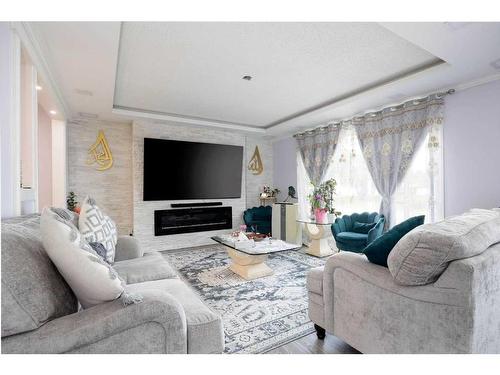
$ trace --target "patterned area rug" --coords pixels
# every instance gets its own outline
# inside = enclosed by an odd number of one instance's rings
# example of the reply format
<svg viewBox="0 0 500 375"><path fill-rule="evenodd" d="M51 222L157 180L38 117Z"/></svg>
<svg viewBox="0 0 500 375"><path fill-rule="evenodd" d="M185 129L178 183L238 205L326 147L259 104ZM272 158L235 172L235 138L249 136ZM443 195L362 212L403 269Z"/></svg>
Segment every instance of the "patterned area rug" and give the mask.
<svg viewBox="0 0 500 375"><path fill-rule="evenodd" d="M201 297L207 305L222 316L225 332L225 353L262 353L290 342L314 331L313 325L307 314L306 274L308 269L323 265L326 260L307 255L302 250L281 252L270 255L266 263L274 270L274 275L250 281L245 280L228 269L230 260L222 245L214 245L174 251L166 251L162 253Z"/></svg>

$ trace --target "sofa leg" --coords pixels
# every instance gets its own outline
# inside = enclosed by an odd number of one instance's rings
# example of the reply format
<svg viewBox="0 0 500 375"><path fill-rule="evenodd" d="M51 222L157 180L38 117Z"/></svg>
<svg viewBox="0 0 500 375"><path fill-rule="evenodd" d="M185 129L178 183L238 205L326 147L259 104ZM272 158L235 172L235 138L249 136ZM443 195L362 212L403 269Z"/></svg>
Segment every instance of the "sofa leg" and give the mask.
<svg viewBox="0 0 500 375"><path fill-rule="evenodd" d="M322 340L325 339L326 333L325 329L321 327L318 325L314 324L314 327L316 331L318 339Z"/></svg>

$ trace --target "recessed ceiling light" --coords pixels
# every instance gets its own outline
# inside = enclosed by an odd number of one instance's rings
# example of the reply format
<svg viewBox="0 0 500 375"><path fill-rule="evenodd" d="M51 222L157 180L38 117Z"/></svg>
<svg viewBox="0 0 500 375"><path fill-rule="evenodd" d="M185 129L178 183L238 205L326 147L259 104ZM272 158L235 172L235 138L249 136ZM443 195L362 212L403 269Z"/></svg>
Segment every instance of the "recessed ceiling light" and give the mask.
<svg viewBox="0 0 500 375"><path fill-rule="evenodd" d="M78 115L79 117L87 119L94 119L98 118L98 115L93 113L81 112L79 112Z"/></svg>
<svg viewBox="0 0 500 375"><path fill-rule="evenodd" d="M54 110L50 110L49 113L53 115L57 114L58 113Z"/></svg>
<svg viewBox="0 0 500 375"><path fill-rule="evenodd" d="M42 86L38 85L36 85L36 90L38 91L40 91L44 88Z"/></svg>
<svg viewBox="0 0 500 375"><path fill-rule="evenodd" d="M244 80L250 81L252 78L252 76L248 75L246 75L241 78Z"/></svg>

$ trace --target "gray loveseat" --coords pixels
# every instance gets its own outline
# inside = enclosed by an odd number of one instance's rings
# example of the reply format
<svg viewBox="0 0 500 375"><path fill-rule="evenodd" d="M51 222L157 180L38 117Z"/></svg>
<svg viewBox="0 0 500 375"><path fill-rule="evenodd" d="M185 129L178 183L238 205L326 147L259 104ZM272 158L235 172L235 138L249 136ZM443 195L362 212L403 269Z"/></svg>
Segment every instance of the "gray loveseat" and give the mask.
<svg viewBox="0 0 500 375"><path fill-rule="evenodd" d="M388 268L370 263L364 255L344 252L332 256L323 267L311 269L307 277L307 286L309 298L309 316L318 327L318 336L324 336L322 328L364 353L500 353L500 242L491 246L479 255L453 261L435 282L420 286L403 286L395 282Z"/></svg>
<svg viewBox="0 0 500 375"><path fill-rule="evenodd" d="M143 303L125 306L118 300L78 311L78 303L73 293L46 254L40 239L39 215L31 215L2 221L2 302L2 353L222 353L224 348L224 336L221 318L206 306L202 302L190 288L181 281L174 270L159 253L143 254L132 237L119 237L114 267L127 284L127 290L142 294Z"/></svg>

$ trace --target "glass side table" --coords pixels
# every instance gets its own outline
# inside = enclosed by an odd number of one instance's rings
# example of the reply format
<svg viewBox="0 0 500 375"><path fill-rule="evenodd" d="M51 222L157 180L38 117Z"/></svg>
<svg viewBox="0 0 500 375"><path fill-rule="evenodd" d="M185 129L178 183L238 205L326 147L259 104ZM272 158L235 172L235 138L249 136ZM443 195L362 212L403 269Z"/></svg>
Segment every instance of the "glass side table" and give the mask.
<svg viewBox="0 0 500 375"><path fill-rule="evenodd" d="M306 252L311 255L318 257L324 257L329 256L334 254L336 249L332 249L328 243L328 239L326 235L331 231L331 226L333 222L322 223L318 223L314 220L310 219L297 219L297 222L304 224L306 230L311 240L311 242Z"/></svg>

